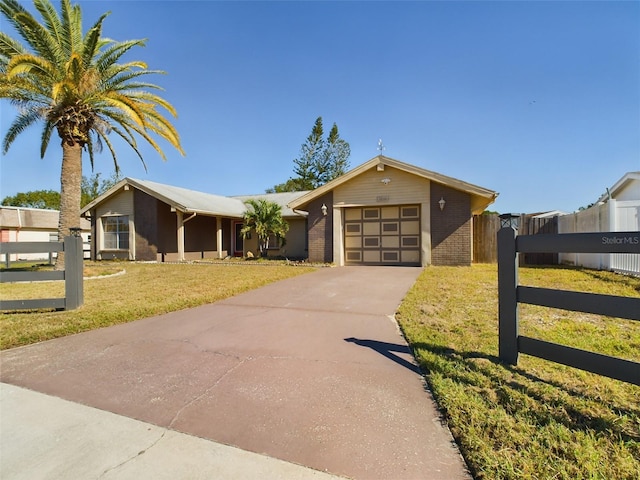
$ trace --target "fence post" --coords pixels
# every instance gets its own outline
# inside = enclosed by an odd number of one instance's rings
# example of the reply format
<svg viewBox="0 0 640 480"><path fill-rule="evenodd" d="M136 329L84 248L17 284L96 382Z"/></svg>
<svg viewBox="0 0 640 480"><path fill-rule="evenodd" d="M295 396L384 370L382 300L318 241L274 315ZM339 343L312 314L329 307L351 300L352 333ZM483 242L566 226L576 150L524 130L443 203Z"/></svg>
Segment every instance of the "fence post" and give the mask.
<svg viewBox="0 0 640 480"><path fill-rule="evenodd" d="M518 357L518 330L519 316L517 299L518 269L518 255L516 251L516 230L510 226L505 226L499 230L497 235L498 249L498 280L499 302L499 356L500 360L512 365L517 365Z"/></svg>
<svg viewBox="0 0 640 480"><path fill-rule="evenodd" d="M65 264L65 310L72 310L77 308L83 304L83 254L82 237L73 235L64 238Z"/></svg>

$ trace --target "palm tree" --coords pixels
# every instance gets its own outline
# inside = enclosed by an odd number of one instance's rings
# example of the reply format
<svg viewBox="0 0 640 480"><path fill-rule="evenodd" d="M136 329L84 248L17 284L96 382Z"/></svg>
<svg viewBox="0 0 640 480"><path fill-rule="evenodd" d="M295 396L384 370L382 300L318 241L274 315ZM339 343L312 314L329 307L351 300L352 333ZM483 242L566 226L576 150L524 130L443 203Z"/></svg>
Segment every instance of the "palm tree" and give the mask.
<svg viewBox="0 0 640 480"><path fill-rule="evenodd" d="M108 13L103 14L87 32L83 35L81 10L78 5L71 5L70 0L61 0L60 16L49 0L32 0L43 20L39 22L15 0L0 0L0 11L26 43L27 47L0 31L0 98L9 99L18 109L18 115L9 127L3 142L3 153L7 152L15 138L32 124L43 122L40 153L43 158L55 128L61 140L62 149L60 218L58 232L60 240L70 233L70 228L79 226L82 173L82 152L86 149L93 169L94 151L100 151L105 143L113 157L116 173L119 171L115 149L108 135L114 133L123 139L136 153L147 169L135 139L140 136L151 145L165 159L165 155L152 135L165 139L184 155L177 132L170 122L156 107L161 107L175 117L175 109L165 100L150 91L161 88L145 81L141 77L165 72L148 69L144 61L116 62L133 47L145 45L145 40L132 40L119 42L102 37L102 25ZM64 263L60 257L56 268L62 268Z"/></svg>
<svg viewBox="0 0 640 480"><path fill-rule="evenodd" d="M278 239L284 239L289 227L288 223L282 218L281 206L276 203L263 199L250 199L245 202L250 208L244 213L244 225L240 232L245 239L253 229L255 231L259 241L259 247L261 256L266 256L269 245L269 237L274 236Z"/></svg>

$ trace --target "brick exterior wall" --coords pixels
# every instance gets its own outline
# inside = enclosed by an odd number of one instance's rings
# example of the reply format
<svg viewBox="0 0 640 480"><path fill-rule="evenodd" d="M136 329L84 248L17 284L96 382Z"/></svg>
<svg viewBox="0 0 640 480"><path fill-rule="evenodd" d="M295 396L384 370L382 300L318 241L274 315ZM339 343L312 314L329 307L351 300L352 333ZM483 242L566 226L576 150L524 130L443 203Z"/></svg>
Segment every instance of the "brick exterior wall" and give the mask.
<svg viewBox="0 0 640 480"><path fill-rule="evenodd" d="M307 210L309 214L307 218L308 226L308 259L312 262L324 262L328 263L333 262L333 192L330 192L325 195L316 199L307 206ZM327 216L322 215L321 208L324 203L327 207Z"/></svg>
<svg viewBox="0 0 640 480"><path fill-rule="evenodd" d="M431 200L430 205L431 221L432 265L471 266L472 256L471 246L472 238L472 218L469 194L432 182L431 187ZM446 201L445 208L441 211L438 202L442 197Z"/></svg>
<svg viewBox="0 0 640 480"><path fill-rule="evenodd" d="M158 212L158 200L137 189L134 189L135 234L135 248L136 256L135 260L148 261L156 261L158 250L158 224L157 220Z"/></svg>

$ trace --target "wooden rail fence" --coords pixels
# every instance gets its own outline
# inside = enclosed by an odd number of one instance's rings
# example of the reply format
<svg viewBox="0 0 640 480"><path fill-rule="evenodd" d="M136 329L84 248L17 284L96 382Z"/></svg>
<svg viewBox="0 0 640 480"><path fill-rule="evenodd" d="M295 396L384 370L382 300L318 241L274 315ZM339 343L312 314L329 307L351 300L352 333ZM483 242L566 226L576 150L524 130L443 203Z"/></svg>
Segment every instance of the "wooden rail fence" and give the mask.
<svg viewBox="0 0 640 480"><path fill-rule="evenodd" d="M508 226L499 230L498 235L499 337L499 358L510 365L517 365L519 352L634 384L640 386L640 363L587 351L527 337L519 334L519 317L518 304L522 303L609 316L638 321L640 317L640 298L635 298L518 286L518 253L640 253L640 231L569 234L518 235L514 228Z"/></svg>
<svg viewBox="0 0 640 480"><path fill-rule="evenodd" d="M32 272L20 271L6 271L0 272L0 283L49 281L54 280L65 280L65 297L59 298L12 300L0 300L0 310L19 310L48 308L70 310L75 309L83 304L83 246L82 239L78 236L68 236L61 242L0 242L0 254L5 254L8 258L10 254L23 253L48 253L65 251L65 271L36 271Z"/></svg>

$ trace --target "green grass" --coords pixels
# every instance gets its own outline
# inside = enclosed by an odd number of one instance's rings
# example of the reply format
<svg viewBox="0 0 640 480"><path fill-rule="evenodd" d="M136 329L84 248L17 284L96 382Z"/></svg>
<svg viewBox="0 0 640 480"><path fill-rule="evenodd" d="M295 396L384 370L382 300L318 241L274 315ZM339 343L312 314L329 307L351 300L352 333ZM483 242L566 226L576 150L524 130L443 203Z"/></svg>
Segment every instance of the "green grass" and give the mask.
<svg viewBox="0 0 640 480"><path fill-rule="evenodd" d="M481 479L640 479L640 387L599 376L522 354L517 367L505 366L498 361L497 310L497 270L495 265L475 265L471 267L432 267L426 269L400 306L397 317L420 365L427 374L428 383L474 476ZM640 361L640 322L524 305L520 311L520 329L522 334L597 352ZM640 279L596 271L562 268L520 268L520 284L623 296L640 296Z"/></svg>
<svg viewBox="0 0 640 480"><path fill-rule="evenodd" d="M86 262L85 267L85 276L94 277L84 282L85 303L80 309L69 311L48 311L0 314L0 349L10 348L112 325L214 302L264 285L282 279L312 271L313 267L301 266L250 264L144 264L124 262ZM52 298L64 296L64 282L51 282L0 284L0 296L4 299Z"/></svg>

